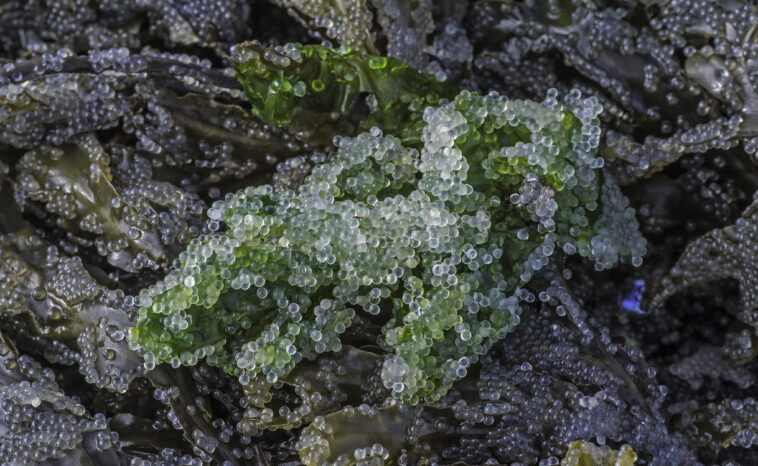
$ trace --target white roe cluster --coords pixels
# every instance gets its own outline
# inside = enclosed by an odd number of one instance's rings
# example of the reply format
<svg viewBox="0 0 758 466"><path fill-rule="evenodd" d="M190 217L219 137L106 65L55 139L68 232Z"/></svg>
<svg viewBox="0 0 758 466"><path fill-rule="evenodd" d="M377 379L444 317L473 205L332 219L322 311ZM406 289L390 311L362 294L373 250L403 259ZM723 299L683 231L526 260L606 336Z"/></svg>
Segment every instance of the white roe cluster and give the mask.
<svg viewBox="0 0 758 466"><path fill-rule="evenodd" d="M278 191L267 185L246 188L215 203L208 213L213 232L226 224L226 231L195 239L180 259L182 267L140 294L140 318L129 339L148 364L194 365L201 358L238 376L243 385L260 374L271 383L286 375L302 358L313 359L321 353L341 350L340 337L359 311L383 324L381 335L366 335L368 343L378 343L388 352L380 373L386 387L408 403L438 399L495 343L518 323L520 287L545 265L558 247L595 260L598 268L610 267L625 255L635 262L645 253L645 243L618 187L607 181L602 189L598 170L603 160L594 156L598 138L598 101L571 94L567 103L558 103L552 93L544 103L509 101L493 93L484 97L464 91L452 102L424 110L420 144L406 143L376 127L355 137L336 138L337 151L331 160L315 167L297 191ZM600 229L594 233L590 224L599 206Z"/></svg>

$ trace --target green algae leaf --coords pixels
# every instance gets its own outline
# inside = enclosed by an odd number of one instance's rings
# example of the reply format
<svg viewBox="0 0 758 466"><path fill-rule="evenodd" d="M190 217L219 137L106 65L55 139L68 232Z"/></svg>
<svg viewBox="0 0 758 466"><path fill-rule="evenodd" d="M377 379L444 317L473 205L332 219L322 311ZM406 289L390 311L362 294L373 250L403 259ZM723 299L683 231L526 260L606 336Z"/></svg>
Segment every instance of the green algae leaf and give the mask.
<svg viewBox="0 0 758 466"><path fill-rule="evenodd" d="M398 457L403 450L410 449L413 443L408 441L409 435L418 443L422 443L434 449L444 448L445 442L456 436L452 432L448 434L448 427L454 420L451 408L440 408L426 407L423 411L404 405L399 405L377 408L362 405L357 407L349 406L325 416L316 417L314 421L303 430L295 446L299 453L302 461L306 466L331 465L371 465L379 466L387 464L388 459Z"/></svg>
<svg viewBox="0 0 758 466"><path fill-rule="evenodd" d="M614 450L606 446L597 446L591 442L583 441L577 441L570 445L566 455L561 462L561 466L634 466L637 459L637 455L631 447L627 445L622 446L619 450Z"/></svg>
<svg viewBox="0 0 758 466"><path fill-rule="evenodd" d="M316 128L339 117L347 118L351 108L361 93L369 93L374 96L378 107L372 118L360 126L366 130L377 120L385 130L392 126L401 126L418 120L418 116L410 116L430 105L437 105L442 98L451 99L459 92L453 85L437 80L434 76L420 73L394 58L372 55L364 55L346 46L336 49L315 45L291 45L266 48L256 41L238 44L232 61L242 85L252 106L252 113L266 123L274 125L291 124L317 133Z"/></svg>

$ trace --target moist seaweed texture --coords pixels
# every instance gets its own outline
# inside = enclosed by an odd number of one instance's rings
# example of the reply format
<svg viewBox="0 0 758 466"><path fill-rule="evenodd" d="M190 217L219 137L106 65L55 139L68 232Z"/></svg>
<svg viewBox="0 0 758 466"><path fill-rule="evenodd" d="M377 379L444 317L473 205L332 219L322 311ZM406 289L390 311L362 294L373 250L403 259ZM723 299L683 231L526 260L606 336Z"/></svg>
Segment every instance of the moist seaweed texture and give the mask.
<svg viewBox="0 0 758 466"><path fill-rule="evenodd" d="M0 0L0 463L11 465L484 465L758 465L758 268L758 158L758 6L754 0L115 0Z"/></svg>

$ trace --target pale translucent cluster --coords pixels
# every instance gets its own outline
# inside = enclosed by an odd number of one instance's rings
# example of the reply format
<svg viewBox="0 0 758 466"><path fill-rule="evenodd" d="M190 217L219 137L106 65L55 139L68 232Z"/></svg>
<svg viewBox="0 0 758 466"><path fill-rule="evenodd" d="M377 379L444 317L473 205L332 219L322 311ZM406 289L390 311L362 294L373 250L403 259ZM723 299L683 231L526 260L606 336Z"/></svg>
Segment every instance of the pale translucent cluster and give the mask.
<svg viewBox="0 0 758 466"><path fill-rule="evenodd" d="M466 29L456 22L449 22L444 28L441 34L436 36L432 45L430 53L439 59L444 62L451 62L460 64L464 64L472 60L474 51L473 45L467 35Z"/></svg>
<svg viewBox="0 0 758 466"><path fill-rule="evenodd" d="M517 192L509 197L509 202L519 209L528 212L531 220L538 223L537 232L545 236L544 243L531 257L523 279L528 280L533 270L538 270L547 263L539 256L550 256L557 240L566 254L578 253L595 261L597 270L612 268L623 256L630 256L633 265L639 266L646 251L646 241L638 232L634 209L628 207L628 201L611 178L606 178L601 187L599 199L595 187L598 173L595 169L603 166L604 160L594 155L599 142L600 128L593 123L602 109L594 97L580 100L581 94L575 90L568 97L568 101L578 107L574 113L581 121L581 136L576 135L569 141L571 150L561 149L561 141L556 141L551 137L536 132L529 143L518 142L514 145L490 154L484 163L486 176L497 180L505 177L497 170L497 164L505 160L514 165L525 159L531 170ZM540 112L516 101L512 107L497 115L500 124L518 125L518 114L523 113L529 116L532 132L541 127L561 124L546 111ZM599 219L591 226L593 234L588 237L579 233L590 224L589 218L599 205ZM543 184L540 180L554 171L559 183L558 187ZM544 104L549 108L557 105L556 92L551 89ZM556 165L560 162L559 154L573 163L557 170ZM518 231L519 239L529 239L529 230ZM563 191L563 187L570 188L569 194ZM502 110L495 106L495 113Z"/></svg>
<svg viewBox="0 0 758 466"><path fill-rule="evenodd" d="M399 434L398 429L406 426L412 416L409 410L395 407L377 409L363 403L356 408L349 406L342 410L325 417L318 416L303 432L295 446L300 453L301 459L306 466L346 466L350 465L381 466L388 463L391 459L389 450L379 441L383 438L392 438ZM347 445L336 442L343 429L361 429L362 425L380 422L387 427L381 435L374 439L379 442L371 444L362 444L358 441L347 442Z"/></svg>
<svg viewBox="0 0 758 466"><path fill-rule="evenodd" d="M685 414L683 421L691 436L694 443L700 446L704 446L713 451L718 451L726 445L748 449L758 446L758 403L752 396L744 399L727 398L717 402L709 403L699 411Z"/></svg>
<svg viewBox="0 0 758 466"><path fill-rule="evenodd" d="M256 378L243 387L244 397L240 404L245 408L240 420L235 426L238 431L251 435L260 431L280 429L288 430L307 425L317 417L340 409L347 403L355 402L359 397L364 400L385 398L388 392L380 378L381 355L370 351L362 350L345 344L339 353L329 353L322 355L315 361L303 361L288 375L275 384L268 383L261 377ZM284 391L277 390L285 387L292 390L297 396L293 397L283 395ZM361 389L360 395L355 390L359 385ZM356 331L355 324L349 331Z"/></svg>
<svg viewBox="0 0 758 466"><path fill-rule="evenodd" d="M14 5L0 12L0 35L9 38L8 46L23 46L34 52L41 53L47 50L53 37L58 45L73 49L79 47L94 49L117 47L137 47L149 38L162 41L172 45L217 47L222 43L233 43L239 40L246 27L245 21L249 13L249 6L237 0L191 0L187 1L119 0L105 3L72 5L66 2L52 1L26 8ZM135 18L145 21L144 28L133 28ZM228 13L235 10L234 16Z"/></svg>
<svg viewBox="0 0 758 466"><path fill-rule="evenodd" d="M377 9L377 19L388 42L387 47L387 55L395 58L418 69L423 68L426 63L424 52L427 45L427 38L434 30L434 23L432 15L432 2L428 0L414 0L410 1L396 0L371 0L371 4Z"/></svg>
<svg viewBox="0 0 758 466"><path fill-rule="evenodd" d="M700 286L719 279L728 278L736 279L739 283L740 305L735 316L748 327L728 334L724 348L725 354L737 362L750 361L758 351L755 343L758 336L758 271L755 266L755 258L758 253L758 193L751 204L734 224L708 232L690 243L666 276L662 278L660 286L652 296L651 308L662 305L667 299L676 293L691 287Z"/></svg>
<svg viewBox="0 0 758 466"><path fill-rule="evenodd" d="M702 387L707 378L732 382L741 388L746 389L755 383L756 377L746 368L738 365L723 356L721 348L713 346L704 346L695 353L669 366L668 370L674 375L688 382L693 389L698 389Z"/></svg>
<svg viewBox="0 0 758 466"><path fill-rule="evenodd" d="M330 0L273 0L276 4L289 9L296 17L315 30L324 32L327 39L335 40L339 43L348 45L358 50L372 52L376 51L373 42L374 38L371 32L373 15L366 7L366 0L351 0L334 2Z"/></svg>
<svg viewBox="0 0 758 466"><path fill-rule="evenodd" d="M629 255L632 257L631 262L634 266L640 266L646 251L646 241L637 230L628 228L628 226L636 224L635 210L629 206L629 201L621 192L618 186L610 179L602 187L600 202L601 206L600 215L593 227L594 233L589 242L589 250L582 254L581 247L579 253L596 260L596 270L608 269L616 265L621 257Z"/></svg>
<svg viewBox="0 0 758 466"><path fill-rule="evenodd" d="M0 234L0 330L9 342L0 348L0 463L175 465L297 464L364 463L426 464L538 464L631 461L630 443L644 464L758 465L757 420L754 390L758 348L755 207L740 217L758 186L753 168L758 140L757 4L752 0L543 1L311 0L240 1L236 0L0 0ZM299 60L292 47L274 45L317 38L352 43L358 50L393 56L464 89L539 100L552 111L565 111L557 96L577 86L588 99L569 98L573 137L563 138L550 111L494 97L484 105L437 103L411 134L372 134L339 140L340 156L330 144L333 134L356 134L349 118L362 115L362 101L347 113L309 119L299 128L274 128L255 121L227 60L239 40L274 43L264 58L279 68ZM167 284L202 289L172 296L185 310L152 315L158 347L141 359L125 346L131 308L140 301L120 295L153 285L200 231L225 239L197 241L198 268ZM412 393L425 394L427 380L455 381L447 394L434 403L384 404ZM305 200L304 178L319 164L346 155L362 162L348 168L329 166ZM274 190L227 199L223 193L265 181L275 165ZM634 216L616 182L630 198L649 243L641 241ZM221 208L203 231L204 210L217 199ZM264 239L254 252L242 251L249 235ZM487 333L497 338L518 321L509 336L488 348ZM645 265L608 271L617 261L638 265L646 250ZM249 209L270 220L246 225ZM475 133L492 140L474 154ZM293 95L303 97L310 88L293 80ZM86 414L106 406L109 420ZM380 166L379 153L396 161ZM684 256L659 284L683 250Z"/></svg>
<svg viewBox="0 0 758 466"><path fill-rule="evenodd" d="M696 456L680 437L667 429L660 411L666 388L657 384L656 371L643 360L637 349L628 349L613 342L606 330L595 327L562 279L548 272L549 286L540 293L539 302L528 306L521 323L508 337L483 356L479 371L458 385L438 402L415 407L393 402L382 405L356 404L317 417L300 434L296 446L305 465L335 464L344 465L377 460L405 465L426 461L432 463L568 465L576 464L632 466L638 456L654 464L696 464ZM724 415L722 423L732 422L745 432L750 409L741 408L740 420ZM587 357L587 348L596 348L596 357ZM365 426L380 425L380 430L365 431Z"/></svg>
<svg viewBox="0 0 758 466"><path fill-rule="evenodd" d="M752 40L758 9L755 4L745 1L732 3L715 0L672 0L645 7L647 21L638 22L635 8L616 8L609 5L593 6L579 2L547 2L540 8L532 8L525 4L477 4L471 13L469 33L475 42L492 44L486 53L477 54L474 73L493 74L495 88L513 96L525 91L531 95L545 95L549 88L575 84L577 75L591 83L581 89L597 97L614 123L609 131L609 149L604 153L609 161L620 159L626 163L613 163L611 168L620 184L626 185L655 172L689 154L733 149L742 143L746 153L753 154L757 145L752 122L757 110L755 44ZM561 65L556 64L553 54L560 56Z"/></svg>
<svg viewBox="0 0 758 466"><path fill-rule="evenodd" d="M325 162L327 158L326 154L317 152L307 157L303 156L298 156L292 157L277 165L277 170L272 177L272 186L277 190L294 190L301 185L305 178L310 172L314 165Z"/></svg>
<svg viewBox="0 0 758 466"><path fill-rule="evenodd" d="M675 162L685 155L703 153L713 149L730 149L739 145L740 140L737 136L743 121L742 117L736 115L729 118L719 118L709 122L700 124L686 130L679 131L671 137L663 138L648 136L643 145L631 139L611 130L608 135L608 144L612 149L608 154L609 160L621 159L629 164L614 167L615 173L624 184L628 184L640 177L659 171L664 167Z"/></svg>
<svg viewBox="0 0 758 466"><path fill-rule="evenodd" d="M662 281L662 290L654 299L653 304L658 304L679 290L725 277L731 277L739 280L743 309L748 312L758 307L758 275L753 265L753 258L758 251L758 244L755 240L758 216L758 205L755 201L733 225L711 231L689 244L677 263L671 270L669 276Z"/></svg>
<svg viewBox="0 0 758 466"><path fill-rule="evenodd" d="M4 464L34 464L47 460L63 459L73 450L78 449L85 438L91 443L91 456L101 461L114 461L113 444L103 415L89 416L84 407L79 401L64 394L55 381L55 374L49 369L43 368L29 356L18 354L10 342L0 333L0 461Z"/></svg>
<svg viewBox="0 0 758 466"><path fill-rule="evenodd" d="M270 144L270 131L265 131L238 106L214 107L210 104L214 96L238 97L242 94L233 78L209 69L211 62L186 55L157 53L146 50L144 54L135 54L124 48L92 51L88 57L74 57L65 48L57 55L44 54L40 59L11 61L0 68L0 143L25 151L25 155L10 162L15 175L11 185L17 202L25 209L49 215L49 220L68 232L70 240L79 246L93 249L115 267L131 272L167 267L189 240L200 232L200 216L206 206L190 179L214 184L230 178L245 176L289 149L284 141ZM186 113L177 109L178 97L156 81L157 77L144 72L148 63L156 65L177 84L194 93L186 104L212 110ZM271 152L257 160L246 155L259 142L268 146ZM98 135L115 129L123 138L103 144ZM175 167L176 177L167 177L159 174L164 166ZM70 67L82 67L88 72L68 73Z"/></svg>
<svg viewBox="0 0 758 466"><path fill-rule="evenodd" d="M622 255L640 259L646 245L620 193L606 185L598 200L597 159L593 155L598 133L593 125L600 110L592 99L581 101L577 93L568 97L577 108L570 114L568 104L543 105L463 92L455 101L423 112L422 150L403 146L398 138L383 135L377 127L354 138L337 138L338 151L331 160L315 167L297 192L273 190L270 186L249 187L214 204L208 212L210 230L216 231L223 221L225 233L197 238L179 258L182 267L140 294L141 313L138 325L131 330L130 344L144 357L147 369L162 361L175 366L196 364L201 358L236 375L244 385L260 373L271 383L288 374L299 361L342 348L339 336L350 326L357 310L372 316L390 315L378 341L390 352L381 369L383 383L396 396L415 404L422 397L437 399L493 344L518 323L520 310L517 289L548 262L557 245L579 244L578 253L596 260L598 267L612 267ZM483 154L463 154L457 143L503 127L519 127L531 132L531 143L501 148L482 162ZM613 220L601 218L601 227L593 237L581 204L594 211L599 202L605 214L622 213ZM493 226L492 216L512 215L521 228ZM579 126L560 126L577 117ZM512 212L499 213L510 199ZM558 164L565 168L548 182ZM509 262L505 262L504 249L511 249ZM508 194L509 184L521 192ZM468 178L472 169L476 174L471 185Z"/></svg>
<svg viewBox="0 0 758 466"><path fill-rule="evenodd" d="M55 215L57 225L84 237L93 234L98 236L94 241L81 241L92 246L112 264L128 271L167 266L172 245L185 243L199 232L198 225L191 225L203 208L203 204L196 195L187 193L171 184L135 176L130 184L117 190L112 182L112 174L106 162L109 156L91 134L76 140L77 146L69 146L65 150L57 148L27 152L17 163L16 194L22 206L33 201L43 203L47 211ZM164 210L166 204L172 207Z"/></svg>
<svg viewBox="0 0 758 466"><path fill-rule="evenodd" d="M465 6L452 4L446 7L445 16L440 18L441 23L435 24L433 1L427 0L351 0L335 2L331 0L274 0L275 4L287 8L291 15L308 27L314 36L347 45L358 51L384 55L395 58L416 69L431 73L443 79L449 71L459 74L459 70L449 65L470 62L473 56L473 47L460 23L465 11ZM430 58L438 59L431 62ZM373 27L378 22L378 28Z"/></svg>
<svg viewBox="0 0 758 466"><path fill-rule="evenodd" d="M67 365L76 365L87 383L121 392L126 391L132 379L142 372L141 360L127 348L124 329L131 324L130 316L122 309L123 293L106 289L97 283L84 267L80 259L67 257L28 230L16 234L0 235L0 316L10 325L14 316L26 319L26 325L18 323L13 327L25 338L35 342L37 348L51 362Z"/></svg>
<svg viewBox="0 0 758 466"><path fill-rule="evenodd" d="M604 444L628 444L654 464L694 463L695 457L681 439L669 432L656 411L663 396L655 379L656 373L639 357L639 353L613 343L608 334L592 325L587 315L562 281L554 279L549 287L540 293L541 309L532 306L523 314L521 324L497 348L497 353L485 356L477 382L477 397L472 397L462 390L460 396L453 392L449 395L455 418L473 432L479 428L487 433L481 437L449 444L440 451L440 459L448 462L461 461L471 464L508 464L514 462L545 465L558 464L558 459L572 453L566 449L577 439L591 439L603 450ZM597 358L588 358L585 352L588 347L602 348ZM628 396L625 391L631 387L640 395ZM624 365L606 362L625 361ZM457 423L448 422L452 429Z"/></svg>

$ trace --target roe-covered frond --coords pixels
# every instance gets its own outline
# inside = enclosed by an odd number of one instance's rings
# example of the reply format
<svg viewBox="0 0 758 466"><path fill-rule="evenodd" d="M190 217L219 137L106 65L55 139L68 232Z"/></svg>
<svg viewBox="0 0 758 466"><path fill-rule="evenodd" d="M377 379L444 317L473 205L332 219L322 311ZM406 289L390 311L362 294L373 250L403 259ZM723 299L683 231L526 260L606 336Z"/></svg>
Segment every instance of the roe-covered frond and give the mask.
<svg viewBox="0 0 758 466"><path fill-rule="evenodd" d="M552 92L544 102L509 100L494 93L483 96L463 90L451 101L441 98L437 105L404 111L405 122L373 127L355 137L336 137L337 151L329 161L315 167L296 192L275 190L268 185L249 187L216 202L208 212L211 231L226 230L195 239L180 257L181 267L140 294L140 317L130 334L130 343L145 359L148 369L161 362L191 366L201 359L239 377L243 384L261 374L271 383L288 374L299 361L341 349L340 335L350 326L357 312L382 325L380 333L365 336L367 344L378 344L387 352L380 372L383 382L393 395L409 403L440 398L495 343L519 323L521 289L558 249L590 259L600 271L625 258L638 265L645 252L645 241L639 233L632 209L612 180L601 177L602 159L596 156L600 130L597 118L602 109L594 98L584 99L574 91L561 103ZM311 86L300 100L281 100L269 89L264 100L251 99L258 113L276 119L293 108L267 114L270 102L319 107ZM300 47L294 51L315 59L322 49ZM375 85L378 102L385 102L382 85ZM323 71L336 52L325 51ZM417 83L435 78L420 76L410 80ZM257 90L266 74L256 74ZM409 137L408 128L417 128L415 137ZM366 81L375 73L365 67Z"/></svg>

